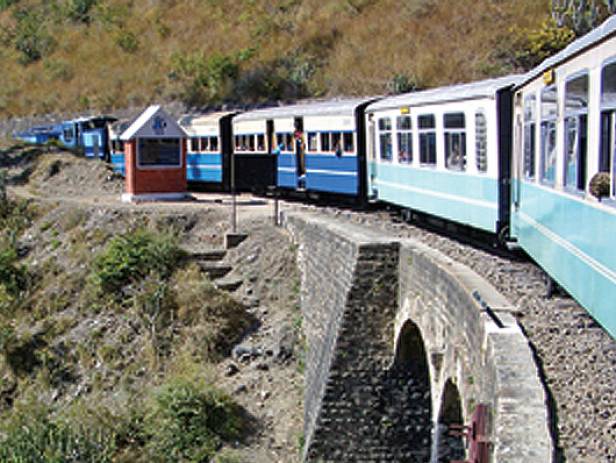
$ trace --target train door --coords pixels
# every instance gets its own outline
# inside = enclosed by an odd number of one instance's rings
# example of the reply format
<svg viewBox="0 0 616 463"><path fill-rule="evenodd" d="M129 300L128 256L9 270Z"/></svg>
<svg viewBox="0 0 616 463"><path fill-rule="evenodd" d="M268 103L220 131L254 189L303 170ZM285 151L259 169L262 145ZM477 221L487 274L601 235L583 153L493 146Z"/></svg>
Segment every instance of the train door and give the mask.
<svg viewBox="0 0 616 463"><path fill-rule="evenodd" d="M523 174L523 162L524 162L522 153L523 147L523 128L521 116L518 114L516 118L515 133L514 158L514 169L513 175L515 176L513 184L513 203L516 211L519 210L521 197L521 178Z"/></svg>
<svg viewBox="0 0 616 463"><path fill-rule="evenodd" d="M303 118L297 116L294 120L294 149L296 161L298 181L298 188L305 188L305 176L306 172L305 155L305 148L303 128Z"/></svg>
<svg viewBox="0 0 616 463"><path fill-rule="evenodd" d="M367 154L368 174L369 178L368 179L369 197L376 199L378 193L376 185L376 181L378 177L378 164L376 154L376 125L374 119L374 114L368 114L368 124L367 131L368 139Z"/></svg>

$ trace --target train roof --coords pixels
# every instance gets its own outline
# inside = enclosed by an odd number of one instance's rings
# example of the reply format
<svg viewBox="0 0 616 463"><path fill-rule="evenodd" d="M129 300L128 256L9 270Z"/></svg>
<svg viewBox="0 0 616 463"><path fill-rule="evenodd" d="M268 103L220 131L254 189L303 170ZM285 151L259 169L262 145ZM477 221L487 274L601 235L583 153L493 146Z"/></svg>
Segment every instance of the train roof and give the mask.
<svg viewBox="0 0 616 463"><path fill-rule="evenodd" d="M520 80L522 76L518 75L510 75L508 76L469 83L436 88L388 97L373 103L368 106L367 111L390 109L398 108L402 106L415 106L480 98L493 98L498 90L516 85Z"/></svg>
<svg viewBox="0 0 616 463"><path fill-rule="evenodd" d="M301 116L342 115L353 115L356 108L362 104L372 101L375 98L364 97L362 98L334 99L319 101L311 100L291 105L264 108L246 112L235 117L233 121L246 121Z"/></svg>
<svg viewBox="0 0 616 463"><path fill-rule="evenodd" d="M522 80L517 87L521 87L540 76L545 72L568 60L610 37L616 34L616 15L613 15L603 22L603 24L581 37L571 43L558 53L546 59L539 65L524 75Z"/></svg>
<svg viewBox="0 0 616 463"><path fill-rule="evenodd" d="M192 132L191 128L195 127L204 126L209 126L217 124L221 119L227 116L235 114L237 112L227 111L220 111L218 112L209 113L203 114L189 114L181 116L178 122L183 128L189 132Z"/></svg>

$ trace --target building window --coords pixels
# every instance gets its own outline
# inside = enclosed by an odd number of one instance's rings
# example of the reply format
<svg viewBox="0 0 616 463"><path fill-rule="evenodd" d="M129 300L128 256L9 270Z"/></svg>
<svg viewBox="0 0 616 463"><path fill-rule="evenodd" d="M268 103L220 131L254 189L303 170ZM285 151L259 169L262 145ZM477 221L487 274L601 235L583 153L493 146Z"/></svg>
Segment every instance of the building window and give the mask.
<svg viewBox="0 0 616 463"><path fill-rule="evenodd" d="M564 180L565 186L570 189L584 191L586 184L586 175L588 111L589 79L588 75L583 75L567 82L565 88L565 147Z"/></svg>
<svg viewBox="0 0 616 463"><path fill-rule="evenodd" d="M478 110L475 115L475 129L476 139L475 143L476 147L476 164L478 172L487 172L488 164L487 135L487 120L483 110Z"/></svg>
<svg viewBox="0 0 616 463"><path fill-rule="evenodd" d="M465 117L464 113L451 113L444 115L444 130L445 152L445 165L447 169L464 171L466 166L466 144L465 121Z"/></svg>
<svg viewBox="0 0 616 463"><path fill-rule="evenodd" d="M311 132L312 133L308 133L308 145L307 147L309 152L314 152L318 151L318 138L317 133Z"/></svg>
<svg viewBox="0 0 616 463"><path fill-rule="evenodd" d="M616 72L616 62L604 66L602 71L601 86L601 130L600 153L600 171L610 173L612 179L611 184L611 196L616 195L616 165L615 161L616 153Z"/></svg>
<svg viewBox="0 0 616 463"><path fill-rule="evenodd" d="M541 140L540 163L540 179L549 184L554 184L555 180L557 155L556 148L557 102L557 91L555 86L551 86L544 89L541 94Z"/></svg>
<svg viewBox="0 0 616 463"><path fill-rule="evenodd" d="M354 137L353 132L346 132L343 134L344 150L344 151L348 153L352 153L355 151L354 144Z"/></svg>
<svg viewBox="0 0 616 463"><path fill-rule="evenodd" d="M418 117L418 128L420 147L420 163L426 165L436 165L436 127L434 115L422 115Z"/></svg>
<svg viewBox="0 0 616 463"><path fill-rule="evenodd" d="M138 138L138 167L181 167L181 159L180 140L176 138L162 139L155 138L149 139Z"/></svg>
<svg viewBox="0 0 616 463"><path fill-rule="evenodd" d="M381 160L392 161L392 153L393 149L392 144L392 123L390 118L380 118L378 122L379 130L380 152L380 156Z"/></svg>
<svg viewBox="0 0 616 463"><path fill-rule="evenodd" d="M412 142L412 123L411 116L399 116L396 123L397 131L398 153L398 162L407 164L412 162L413 157Z"/></svg>
<svg viewBox="0 0 616 463"><path fill-rule="evenodd" d="M529 179L535 179L535 155L536 149L535 142L536 120L536 97L533 95L525 97L524 104L524 176Z"/></svg>

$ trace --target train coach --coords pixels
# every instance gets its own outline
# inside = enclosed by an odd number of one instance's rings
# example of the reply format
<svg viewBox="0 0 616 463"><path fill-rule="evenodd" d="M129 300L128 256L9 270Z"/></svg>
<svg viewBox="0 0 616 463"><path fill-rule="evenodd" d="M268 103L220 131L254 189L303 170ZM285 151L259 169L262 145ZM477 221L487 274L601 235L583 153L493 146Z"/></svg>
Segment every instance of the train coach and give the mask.
<svg viewBox="0 0 616 463"><path fill-rule="evenodd" d="M187 159L187 180L194 184L202 184L210 190L225 191L230 191L232 145L231 140L231 122L235 112L218 112L204 115L187 115L180 118L179 123L189 135Z"/></svg>
<svg viewBox="0 0 616 463"><path fill-rule="evenodd" d="M509 228L512 87L520 80L520 76L508 76L474 83L434 89L389 97L373 103L366 108L368 191L371 199L397 205L409 213L413 211L444 219L506 239Z"/></svg>
<svg viewBox="0 0 616 463"><path fill-rule="evenodd" d="M529 255L560 285L593 315L612 336L616 336L616 248L614 244L616 227L616 17L612 17L602 25L544 62L525 76L515 92L512 217L512 236Z"/></svg>
<svg viewBox="0 0 616 463"><path fill-rule="evenodd" d="M255 187L262 190L269 186L275 186L281 191L311 193L317 195L334 195L350 198L354 201L365 198L365 164L364 109L372 100L367 98L357 99L342 99L314 102L250 111L236 116L233 121L234 148L238 188Z"/></svg>

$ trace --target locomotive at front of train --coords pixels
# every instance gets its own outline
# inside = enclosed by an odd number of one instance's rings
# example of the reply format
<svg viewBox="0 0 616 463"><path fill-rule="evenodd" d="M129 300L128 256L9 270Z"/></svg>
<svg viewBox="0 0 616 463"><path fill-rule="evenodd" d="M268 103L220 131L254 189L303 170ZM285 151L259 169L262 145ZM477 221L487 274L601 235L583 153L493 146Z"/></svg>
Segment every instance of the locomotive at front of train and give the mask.
<svg viewBox="0 0 616 463"><path fill-rule="evenodd" d="M519 76L508 76L501 78L417 92L389 97L369 105L366 111L368 174L368 194L371 199L399 206L409 213L420 213L506 239L509 227L512 87L519 80Z"/></svg>
<svg viewBox="0 0 616 463"><path fill-rule="evenodd" d="M288 106L260 109L237 116L234 120L234 147L236 162L237 184L245 188L249 181L259 181L258 187L262 190L273 185L281 192L296 192L322 196L331 196L351 198L355 201L366 196L365 174L364 123L363 110L372 99L359 99L341 99L322 101L312 101ZM247 158L251 155L258 155L267 152L267 158L260 167L259 172L266 172L266 179L246 179ZM262 157L251 158L253 164L262 161Z"/></svg>
<svg viewBox="0 0 616 463"><path fill-rule="evenodd" d="M612 336L616 336L616 249L614 242L616 221L616 17L611 17L600 27L574 42L527 74L516 90L514 114L514 166L512 218L512 234L519 244L554 280L578 301Z"/></svg>
<svg viewBox="0 0 616 463"><path fill-rule="evenodd" d="M93 117L82 117L65 121L58 125L57 128L59 135L58 139L64 146L70 149L81 149L86 157L101 158L99 159L109 160L110 153L109 149L108 126L118 119L110 116L95 116Z"/></svg>
<svg viewBox="0 0 616 463"><path fill-rule="evenodd" d="M202 115L187 115L180 118L179 123L189 135L187 159L187 180L195 187L201 186L210 191L230 191L232 143L231 138L231 122L235 112L216 112Z"/></svg>

